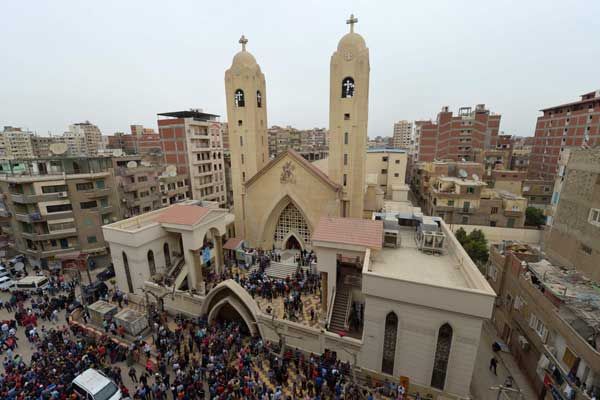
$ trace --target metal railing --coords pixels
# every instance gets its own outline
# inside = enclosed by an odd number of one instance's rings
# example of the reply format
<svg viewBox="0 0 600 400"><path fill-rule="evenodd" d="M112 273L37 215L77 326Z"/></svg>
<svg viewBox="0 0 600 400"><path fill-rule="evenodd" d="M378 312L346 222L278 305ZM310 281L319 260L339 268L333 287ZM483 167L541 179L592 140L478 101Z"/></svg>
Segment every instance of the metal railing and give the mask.
<svg viewBox="0 0 600 400"><path fill-rule="evenodd" d="M334 287L332 292L332 296L330 302L329 301L329 306L327 310L327 316L326 325L328 329L329 327L333 311L334 299L335 301L336 293L336 287Z"/></svg>

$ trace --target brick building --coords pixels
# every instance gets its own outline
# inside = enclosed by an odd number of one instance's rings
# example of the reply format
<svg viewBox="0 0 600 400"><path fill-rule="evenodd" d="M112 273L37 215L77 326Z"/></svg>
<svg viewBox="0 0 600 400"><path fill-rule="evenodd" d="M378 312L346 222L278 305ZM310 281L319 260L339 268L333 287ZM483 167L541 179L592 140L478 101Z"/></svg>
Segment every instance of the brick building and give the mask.
<svg viewBox="0 0 600 400"><path fill-rule="evenodd" d="M600 90L588 93L581 96L581 100L574 102L542 109L543 115L538 117L535 132L535 140L530 158L529 177L536 179L553 180L556 174L560 154L568 147L592 146L600 143Z"/></svg>
<svg viewBox="0 0 600 400"><path fill-rule="evenodd" d="M474 110L470 107L461 107L457 115L453 115L448 107L443 107L437 118L436 122L428 121L415 121L415 131L420 137L414 141L418 144L418 161L451 160L459 161L463 159L467 161L475 161L478 150L487 149L492 149L496 148L501 116L490 112L483 104L478 104Z"/></svg>

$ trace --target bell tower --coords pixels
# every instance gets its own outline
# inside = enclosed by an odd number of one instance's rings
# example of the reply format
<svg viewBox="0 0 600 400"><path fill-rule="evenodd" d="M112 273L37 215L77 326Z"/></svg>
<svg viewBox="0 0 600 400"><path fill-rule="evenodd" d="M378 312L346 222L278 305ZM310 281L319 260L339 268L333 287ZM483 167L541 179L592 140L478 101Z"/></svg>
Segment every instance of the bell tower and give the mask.
<svg viewBox="0 0 600 400"><path fill-rule="evenodd" d="M243 34L239 41L242 47L241 51L234 56L231 67L225 72L225 81L228 125L231 156L231 167L236 235L245 236L244 225L245 217L244 198L244 183L264 167L269 160L267 130L267 107L265 78L253 55L246 50L247 40Z"/></svg>
<svg viewBox="0 0 600 400"><path fill-rule="evenodd" d="M330 105L329 128L330 140L328 166L329 177L343 187L343 193L341 215L345 217L363 218L365 183L365 171L367 140L368 110L369 76L370 72L369 57L369 51L362 36L354 32L354 25L359 20L352 15L346 22L350 27L350 32L343 36L339 42L336 50L331 57L330 68Z"/></svg>

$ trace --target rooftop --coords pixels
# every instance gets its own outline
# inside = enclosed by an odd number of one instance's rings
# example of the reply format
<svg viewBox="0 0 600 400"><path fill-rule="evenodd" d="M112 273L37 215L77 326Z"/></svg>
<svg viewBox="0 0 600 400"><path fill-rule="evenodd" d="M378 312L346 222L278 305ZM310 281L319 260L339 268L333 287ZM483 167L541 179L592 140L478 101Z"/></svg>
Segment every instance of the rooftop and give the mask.
<svg viewBox="0 0 600 400"><path fill-rule="evenodd" d="M312 241L317 241L341 244L360 246L373 249L379 249L382 247L383 229L383 223L380 221L355 218L322 217L319 222L312 237Z"/></svg>
<svg viewBox="0 0 600 400"><path fill-rule="evenodd" d="M446 251L440 255L435 255L423 252L418 249L415 240L415 231L413 227L404 227L399 230L401 241L400 248L384 248L372 256L369 271L404 280L439 286L447 286L465 288L470 287L461 269L459 260L455 258L452 251Z"/></svg>
<svg viewBox="0 0 600 400"><path fill-rule="evenodd" d="M484 182L470 179L465 179L454 177L450 177L442 176L437 178L438 180L446 182L452 182L459 185L478 186L484 186L488 185Z"/></svg>
<svg viewBox="0 0 600 400"><path fill-rule="evenodd" d="M368 148L367 153L405 153L408 151L405 149L389 148L375 148L371 149L369 149Z"/></svg>
<svg viewBox="0 0 600 400"><path fill-rule="evenodd" d="M219 117L219 115L207 113L205 113L199 110L195 110L191 109L186 111L178 111L161 113L157 114L159 116L175 118L193 118L201 120L206 121L214 120Z"/></svg>
<svg viewBox="0 0 600 400"><path fill-rule="evenodd" d="M187 225L191 226L200 222L210 211L211 209L195 205L190 205L176 204L175 206L169 207L156 218L156 221L160 223L164 223L180 225Z"/></svg>

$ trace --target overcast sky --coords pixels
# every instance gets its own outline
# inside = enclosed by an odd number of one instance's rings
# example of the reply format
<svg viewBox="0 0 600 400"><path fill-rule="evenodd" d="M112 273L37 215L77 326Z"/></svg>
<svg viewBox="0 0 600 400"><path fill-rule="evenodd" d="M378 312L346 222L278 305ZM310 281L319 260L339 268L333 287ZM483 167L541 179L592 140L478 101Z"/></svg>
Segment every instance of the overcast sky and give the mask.
<svg viewBox="0 0 600 400"><path fill-rule="evenodd" d="M600 88L600 1L422 1L222 1L106 1L38 1L1 1L0 6L0 125L22 126L41 133L62 133L70 123L91 120L106 134L128 130L131 123L156 128L156 113L196 108L221 115L225 122L224 73L239 48L238 39L243 32L249 39L248 49L254 54L266 76L269 125L291 125L299 128L328 127L329 60L341 36L349 30L345 22L351 11L360 19L355 30L364 36L371 53L369 136L391 135L394 120L433 119L444 104L456 112L459 107L484 103L494 112L502 114L501 130L511 134L532 135L539 108L577 100L580 94Z"/></svg>

